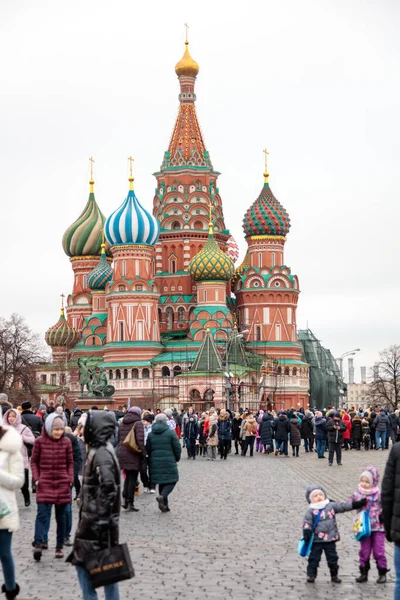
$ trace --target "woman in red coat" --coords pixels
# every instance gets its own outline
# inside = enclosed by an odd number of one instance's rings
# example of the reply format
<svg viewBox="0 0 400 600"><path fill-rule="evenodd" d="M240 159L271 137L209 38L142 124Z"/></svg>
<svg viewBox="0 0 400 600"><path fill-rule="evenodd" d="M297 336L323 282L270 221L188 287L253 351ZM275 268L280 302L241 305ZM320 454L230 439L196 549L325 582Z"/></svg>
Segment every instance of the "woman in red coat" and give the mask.
<svg viewBox="0 0 400 600"><path fill-rule="evenodd" d="M62 558L65 533L65 520L66 508L70 501L70 490L74 480L72 445L70 440L64 434L64 420L55 413L51 413L45 421L41 436L35 440L31 460L32 478L36 485L37 516L35 524L34 559L40 561L43 548L47 549L47 538L51 517L52 505L55 505L57 528L56 558Z"/></svg>
<svg viewBox="0 0 400 600"><path fill-rule="evenodd" d="M350 415L345 411L342 418L343 421L346 426L346 430L343 434L344 449L347 450L349 449L349 444L351 437L352 425Z"/></svg>

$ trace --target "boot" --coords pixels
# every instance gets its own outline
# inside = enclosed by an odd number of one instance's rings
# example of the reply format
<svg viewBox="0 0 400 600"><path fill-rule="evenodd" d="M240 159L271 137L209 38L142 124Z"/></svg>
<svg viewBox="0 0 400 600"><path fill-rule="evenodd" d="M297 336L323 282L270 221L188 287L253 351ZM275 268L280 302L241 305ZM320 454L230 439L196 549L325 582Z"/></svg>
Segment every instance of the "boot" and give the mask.
<svg viewBox="0 0 400 600"><path fill-rule="evenodd" d="M39 545L38 545L34 547L33 556L34 560L38 562L41 560L42 554L42 547Z"/></svg>
<svg viewBox="0 0 400 600"><path fill-rule="evenodd" d="M3 584L1 589L2 593L5 593L6 597L7 600L14 600L18 595L20 591L20 588L18 584L17 583L14 590L6 590L5 584Z"/></svg>
<svg viewBox="0 0 400 600"><path fill-rule="evenodd" d="M128 502L128 505L127 510L130 512L139 512L139 509L135 508L134 503L132 502Z"/></svg>
<svg viewBox="0 0 400 600"><path fill-rule="evenodd" d="M128 508L128 503L125 497L123 499L123 503L121 505L123 509L127 510Z"/></svg>
<svg viewBox="0 0 400 600"><path fill-rule="evenodd" d="M360 576L356 578L356 582L359 583L364 583L368 581L368 577L369 565L364 565L366 566L360 566L359 568L360 572Z"/></svg>
<svg viewBox="0 0 400 600"><path fill-rule="evenodd" d="M391 569L382 568L378 568L379 577L378 578L376 582L378 584L385 584L387 581L386 573Z"/></svg>
<svg viewBox="0 0 400 600"><path fill-rule="evenodd" d="M328 565L330 570L331 578L331 582L334 583L340 584L342 581L338 576L338 570L339 570L338 566L336 566Z"/></svg>
<svg viewBox="0 0 400 600"><path fill-rule="evenodd" d="M167 512L167 507L164 500L163 496L159 495L161 496L157 496L156 500L157 500L159 508L161 512Z"/></svg>

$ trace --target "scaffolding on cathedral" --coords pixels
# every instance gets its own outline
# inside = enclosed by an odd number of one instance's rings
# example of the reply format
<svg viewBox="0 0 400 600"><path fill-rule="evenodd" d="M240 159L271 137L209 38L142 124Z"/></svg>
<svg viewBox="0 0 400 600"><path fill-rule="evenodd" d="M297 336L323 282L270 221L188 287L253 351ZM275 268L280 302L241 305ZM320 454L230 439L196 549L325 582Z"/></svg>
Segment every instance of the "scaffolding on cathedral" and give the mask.
<svg viewBox="0 0 400 600"><path fill-rule="evenodd" d="M310 366L310 406L317 408L339 407L340 380L340 374L338 366L330 350L323 347L321 343L310 329L299 330L298 337L303 347L304 359Z"/></svg>

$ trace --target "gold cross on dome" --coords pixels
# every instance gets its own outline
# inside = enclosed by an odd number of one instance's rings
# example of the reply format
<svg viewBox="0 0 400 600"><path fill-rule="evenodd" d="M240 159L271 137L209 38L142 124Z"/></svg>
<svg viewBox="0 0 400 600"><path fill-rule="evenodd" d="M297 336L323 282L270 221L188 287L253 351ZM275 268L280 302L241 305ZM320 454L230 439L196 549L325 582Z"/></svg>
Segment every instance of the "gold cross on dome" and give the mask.
<svg viewBox="0 0 400 600"><path fill-rule="evenodd" d="M131 156L129 157L128 158L130 165L130 177L134 176L133 175L133 162L134 160Z"/></svg>
<svg viewBox="0 0 400 600"><path fill-rule="evenodd" d="M90 177L92 181L93 179L93 165L95 161L94 161L93 157L91 157L89 158L90 164Z"/></svg>
<svg viewBox="0 0 400 600"><path fill-rule="evenodd" d="M186 39L185 43L187 44L189 43L188 40L188 31L189 27L188 23L185 23L184 25L186 29Z"/></svg>
<svg viewBox="0 0 400 600"><path fill-rule="evenodd" d="M62 309L64 309L64 300L65 296L62 292L61 297L62 305Z"/></svg>
<svg viewBox="0 0 400 600"><path fill-rule="evenodd" d="M267 149L265 149L263 150L265 157L265 171L267 172L268 170L267 163L269 152L268 153Z"/></svg>
<svg viewBox="0 0 400 600"><path fill-rule="evenodd" d="M212 225L212 209L213 207L211 202L210 200L208 207L209 205L209 224Z"/></svg>

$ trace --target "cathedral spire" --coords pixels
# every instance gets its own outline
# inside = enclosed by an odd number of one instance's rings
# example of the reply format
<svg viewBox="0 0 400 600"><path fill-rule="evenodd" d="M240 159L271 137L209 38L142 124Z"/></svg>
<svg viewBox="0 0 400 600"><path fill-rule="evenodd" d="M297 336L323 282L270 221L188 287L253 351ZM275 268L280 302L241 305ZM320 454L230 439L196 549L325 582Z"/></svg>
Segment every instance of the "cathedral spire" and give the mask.
<svg viewBox="0 0 400 600"><path fill-rule="evenodd" d="M175 65L175 71L178 76L180 87L179 99L180 103L179 110L167 152L165 154L161 170L165 170L170 168L183 167L196 168L201 167L212 170L212 165L209 157L198 121L195 106L196 95L194 90L195 86L196 77L199 71L199 65L192 57L189 51L189 43L186 31L185 50L182 59Z"/></svg>

